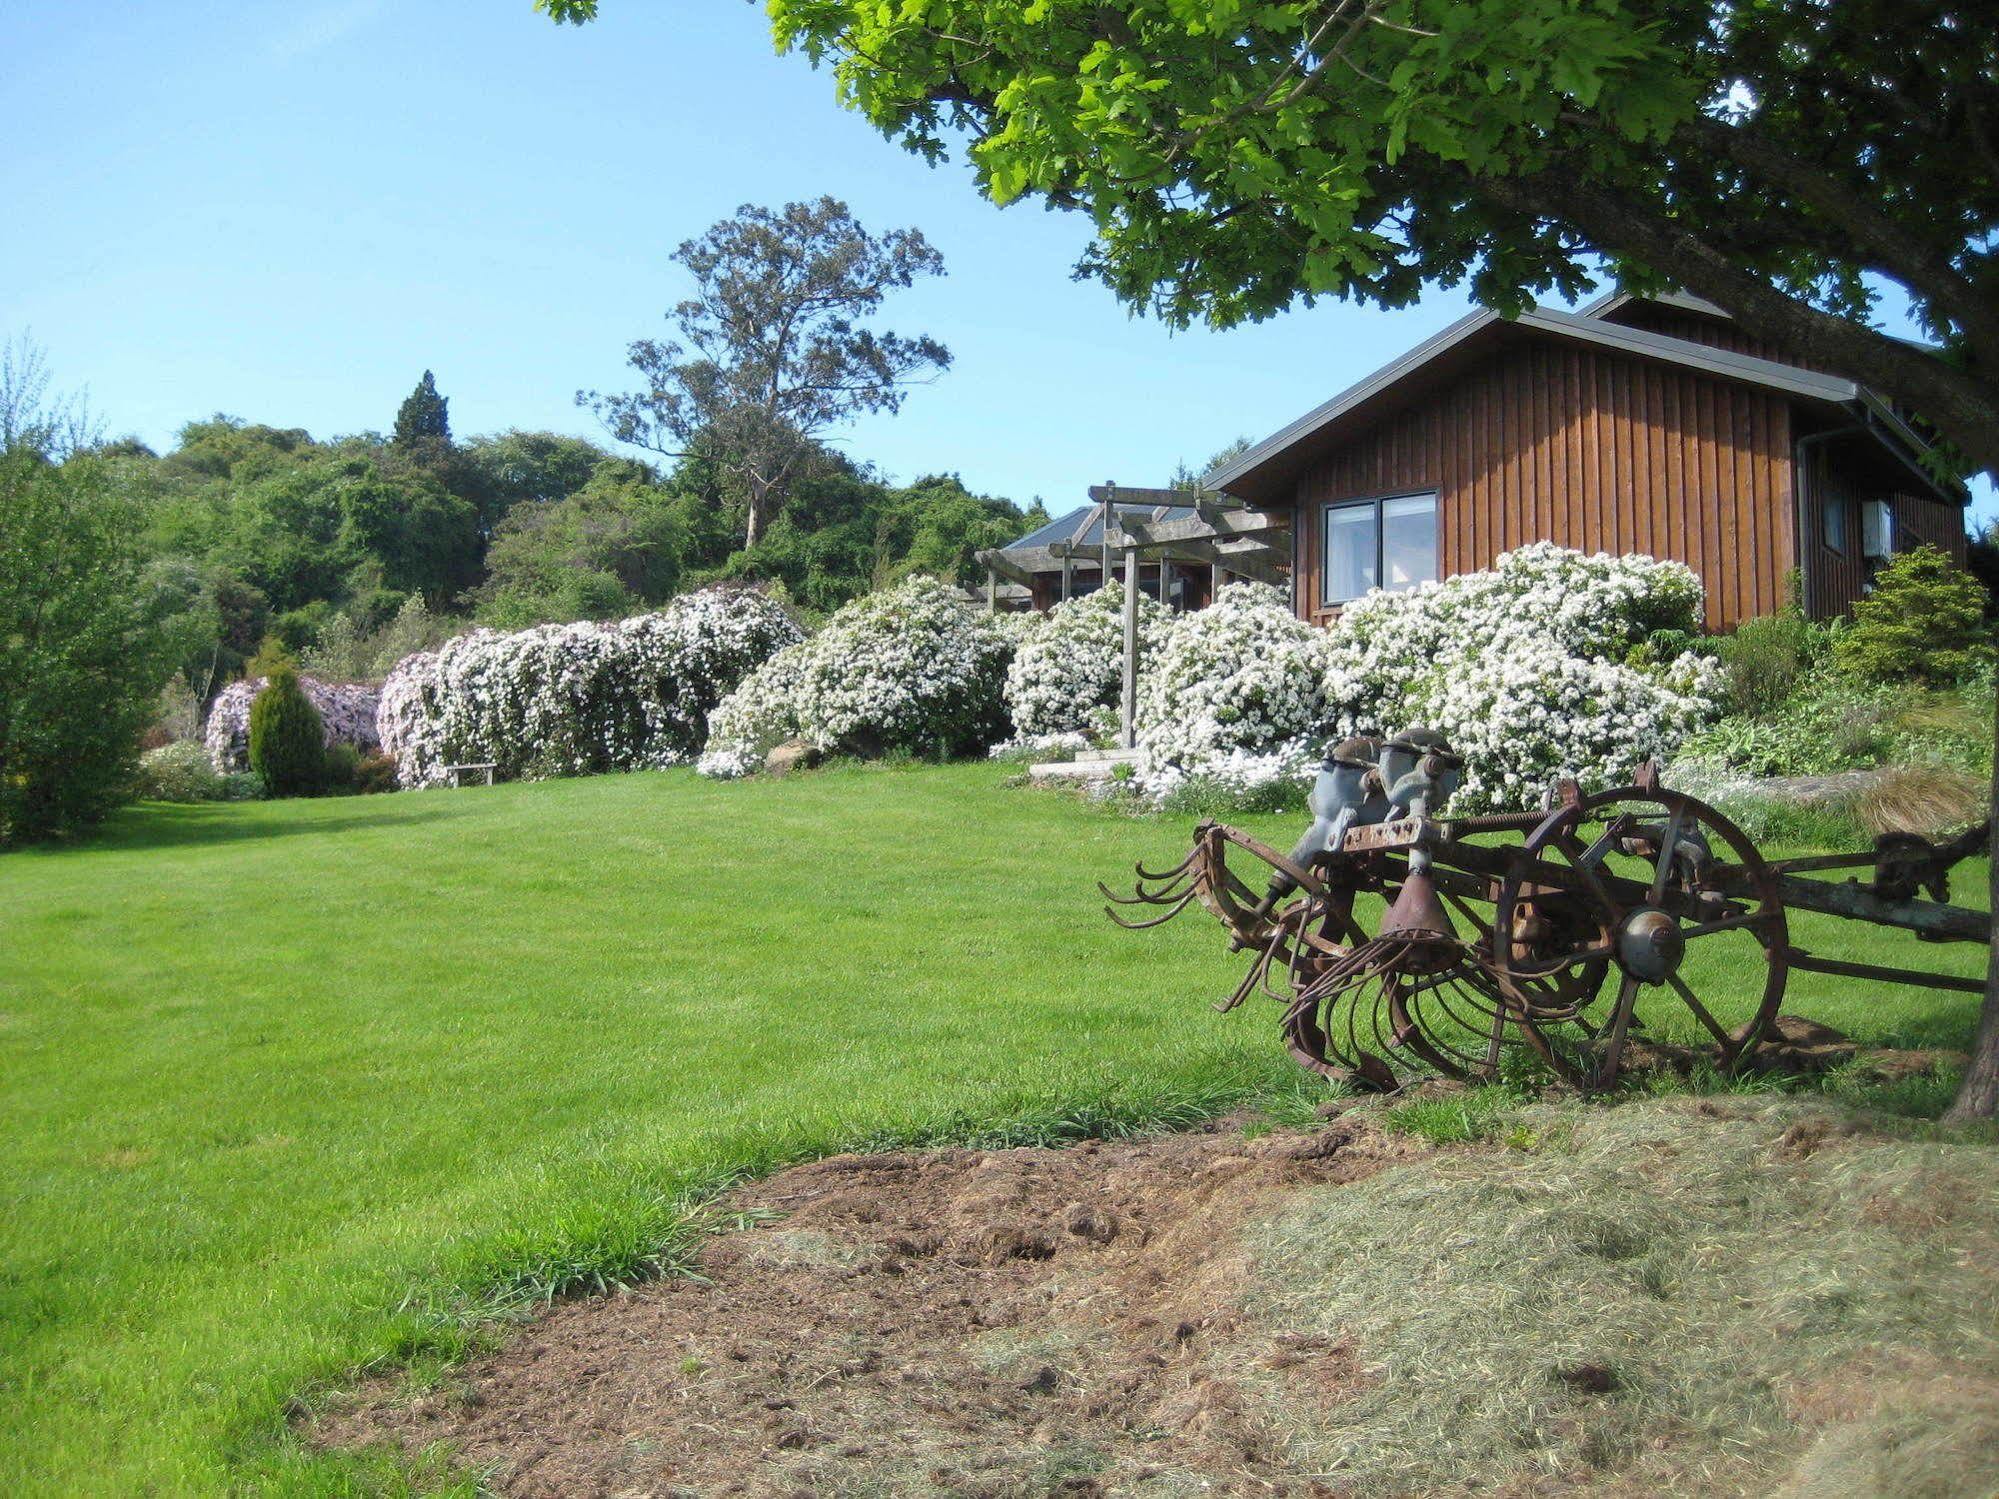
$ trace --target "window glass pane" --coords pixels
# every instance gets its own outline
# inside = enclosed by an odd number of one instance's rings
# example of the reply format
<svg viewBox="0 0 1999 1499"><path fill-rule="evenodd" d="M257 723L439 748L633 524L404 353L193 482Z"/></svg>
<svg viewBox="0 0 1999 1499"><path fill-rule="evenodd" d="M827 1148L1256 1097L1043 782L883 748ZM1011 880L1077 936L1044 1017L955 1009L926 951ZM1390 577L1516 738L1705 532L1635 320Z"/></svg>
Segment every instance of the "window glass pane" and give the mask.
<svg viewBox="0 0 1999 1499"><path fill-rule="evenodd" d="M1324 583L1324 603L1337 603L1356 598L1375 586L1377 539L1375 524L1375 507L1371 502L1357 505L1332 507L1325 510Z"/></svg>
<svg viewBox="0 0 1999 1499"><path fill-rule="evenodd" d="M1383 587L1392 590L1406 589L1437 578L1436 552L1435 496L1423 495L1386 500L1382 506Z"/></svg>

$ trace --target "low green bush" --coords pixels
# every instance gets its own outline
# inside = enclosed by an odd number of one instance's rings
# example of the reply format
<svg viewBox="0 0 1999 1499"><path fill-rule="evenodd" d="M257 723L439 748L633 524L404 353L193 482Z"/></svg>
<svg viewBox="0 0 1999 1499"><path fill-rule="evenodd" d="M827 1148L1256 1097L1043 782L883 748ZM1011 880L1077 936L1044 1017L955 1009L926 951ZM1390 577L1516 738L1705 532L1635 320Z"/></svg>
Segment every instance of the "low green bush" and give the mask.
<svg viewBox="0 0 1999 1499"><path fill-rule="evenodd" d="M327 793L337 795L355 794L359 790L360 752L350 743L336 743L326 747L324 763L322 787Z"/></svg>
<svg viewBox="0 0 1999 1499"><path fill-rule="evenodd" d="M1807 620L1799 609L1785 609L1775 614L1746 621L1719 642L1729 712L1763 716L1783 706L1821 651L1826 631Z"/></svg>
<svg viewBox="0 0 1999 1499"><path fill-rule="evenodd" d="M356 768L354 788L359 794L376 794L395 791L398 787L397 762L392 755L378 753L361 757Z"/></svg>
<svg viewBox="0 0 1999 1499"><path fill-rule="evenodd" d="M303 691L295 670L281 665L273 671L251 707L248 755L252 769L274 796L314 795L324 787L328 760L322 718Z"/></svg>
<svg viewBox="0 0 1999 1499"><path fill-rule="evenodd" d="M1991 635L1984 621L1986 594L1980 582L1937 547L1926 544L1892 558L1877 576L1874 591L1855 605L1853 626L1838 637L1833 650L1839 669L1859 679L1883 683L1918 682L1941 687L1958 681L1993 657Z"/></svg>
<svg viewBox="0 0 1999 1499"><path fill-rule="evenodd" d="M203 744L192 740L175 742L147 752L141 757L133 788L134 794L138 799L180 803L195 803L224 800L228 789L223 777L216 772Z"/></svg>

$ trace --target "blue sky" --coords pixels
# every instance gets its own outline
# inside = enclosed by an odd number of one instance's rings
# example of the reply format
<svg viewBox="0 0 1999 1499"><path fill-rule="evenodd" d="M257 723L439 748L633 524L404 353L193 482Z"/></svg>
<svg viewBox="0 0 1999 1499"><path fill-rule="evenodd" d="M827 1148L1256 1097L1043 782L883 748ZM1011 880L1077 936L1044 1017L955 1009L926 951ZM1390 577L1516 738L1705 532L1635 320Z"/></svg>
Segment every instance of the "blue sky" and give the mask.
<svg viewBox="0 0 1999 1499"><path fill-rule="evenodd" d="M927 168L836 107L829 77L771 51L760 8L737 0L612 0L595 26L557 29L519 0L341 0L288 4L76 3L11 7L0 23L0 78L13 120L37 125L1 163L0 334L33 333L66 386L85 386L108 428L166 446L181 423L219 411L325 434L384 427L424 367L434 369L460 435L519 426L601 435L572 399L577 388L625 389L624 345L662 330L661 313L685 292L672 249L739 205L834 194L872 228L916 224L944 254L949 274L890 302L886 325L939 336L955 353L955 367L891 418L870 418L841 435L847 450L899 479L954 469L976 490L1067 506L1092 482L1160 483L1180 459L1199 461L1238 435L1262 436L1463 313L1465 300L1441 291L1396 314L1331 303L1229 333L1171 332L1070 276L1086 225L1030 204L998 211L977 197L962 166Z"/></svg>

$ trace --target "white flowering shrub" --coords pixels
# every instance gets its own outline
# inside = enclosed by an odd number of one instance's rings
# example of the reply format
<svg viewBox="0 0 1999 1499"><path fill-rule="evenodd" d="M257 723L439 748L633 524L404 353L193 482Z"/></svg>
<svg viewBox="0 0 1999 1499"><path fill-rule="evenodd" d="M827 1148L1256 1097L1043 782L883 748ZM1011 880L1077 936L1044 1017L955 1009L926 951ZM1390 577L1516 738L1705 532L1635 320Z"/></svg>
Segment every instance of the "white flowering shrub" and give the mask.
<svg viewBox="0 0 1999 1499"><path fill-rule="evenodd" d="M982 748L1007 731L1002 687L1012 646L1004 634L942 583L918 577L843 605L817 634L773 658L751 675L710 715L708 748L699 765L705 774L742 775L759 769L769 748L796 737L819 749L869 756L893 752L954 755Z"/></svg>
<svg viewBox="0 0 1999 1499"><path fill-rule="evenodd" d="M709 712L759 666L803 634L779 605L755 590L717 588L678 597L657 612L619 621L585 621L508 633L477 631L399 662L382 689L378 718L382 748L397 759L399 783L409 787L444 784L449 763L493 763L502 777L528 779L663 767L692 760L703 748Z"/></svg>
<svg viewBox="0 0 1999 1499"><path fill-rule="evenodd" d="M321 717L327 745L348 743L364 754L380 748L377 724L380 690L368 684L329 684L301 674L300 686ZM265 677L245 678L224 688L213 701L204 731L204 744L216 772L224 774L248 770L248 725L251 706L266 681Z"/></svg>
<svg viewBox="0 0 1999 1499"><path fill-rule="evenodd" d="M1683 564L1640 556L1589 555L1540 542L1500 556L1491 570L1460 575L1400 593L1373 592L1347 606L1328 630L1325 684L1329 735L1386 734L1420 723L1440 731L1466 759L1465 782L1451 805L1464 812L1531 805L1554 777L1569 774L1594 787L1624 779L1649 756L1665 756L1716 710L1720 681L1717 663L1690 653L1653 667L1626 665L1635 648L1660 631L1692 633L1700 628L1705 596L1697 576Z"/></svg>
<svg viewBox="0 0 1999 1499"><path fill-rule="evenodd" d="M1404 699L1435 667L1471 652L1518 639L1529 649L1550 644L1570 656L1620 662L1644 639L1658 630L1699 631L1705 594L1697 575L1683 564L1634 555L1586 554L1541 542L1499 555L1492 569L1458 575L1401 592L1375 590L1346 605L1331 627L1327 688L1339 732L1389 733L1405 726Z"/></svg>
<svg viewBox="0 0 1999 1499"><path fill-rule="evenodd" d="M1024 739L1084 731L1094 709L1117 705L1121 696L1124 643L1124 587L1115 581L1088 595L1060 603L1041 617L1041 626L1020 638L1005 681L1005 700L1017 735ZM1173 615L1142 592L1138 602L1138 669L1141 682L1148 676Z"/></svg>
<svg viewBox="0 0 1999 1499"><path fill-rule="evenodd" d="M1326 633L1296 617L1284 593L1268 585L1244 582L1224 586L1210 607L1173 617L1149 669L1141 674L1136 730L1140 752L1136 780L1143 794L1160 800L1180 789L1191 778L1261 786L1274 779L1297 778L1319 758L1325 736Z"/></svg>
<svg viewBox="0 0 1999 1499"><path fill-rule="evenodd" d="M1678 692L1660 678L1622 664L1572 655L1551 644L1516 640L1457 658L1450 667L1432 673L1409 700L1410 720L1439 730L1465 761L1462 786L1452 799L1451 810L1465 813L1533 806L1556 777L1570 776L1592 790L1623 782L1648 758L1669 756L1714 710L1713 700L1694 691Z"/></svg>

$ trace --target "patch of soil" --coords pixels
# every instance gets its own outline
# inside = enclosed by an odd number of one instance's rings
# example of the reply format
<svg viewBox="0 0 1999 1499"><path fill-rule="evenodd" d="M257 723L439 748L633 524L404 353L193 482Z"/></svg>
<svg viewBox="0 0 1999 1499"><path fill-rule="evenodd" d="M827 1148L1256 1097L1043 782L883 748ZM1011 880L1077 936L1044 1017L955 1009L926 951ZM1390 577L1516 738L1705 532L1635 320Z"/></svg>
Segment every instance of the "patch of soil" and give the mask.
<svg viewBox="0 0 1999 1499"><path fill-rule="evenodd" d="M1125 1491L1334 1494L1315 1480L1286 1477L1281 1440L1266 1425L1267 1396L1317 1411L1345 1400L1364 1380L1356 1350L1326 1338L1248 1333L1236 1304L1248 1264L1237 1230L1289 1186L1355 1182L1423 1148L1352 1115L1312 1132L1246 1138L1238 1123L1142 1141L986 1152L973 1150L835 1157L789 1170L733 1194L726 1206L754 1220L709 1242L698 1279L679 1278L551 1309L498 1352L468 1367L459 1386L415 1399L388 1378L367 1386L303 1433L314 1444L352 1448L387 1441L412 1452L446 1442L500 1494L540 1496L951 1494L991 1496ZM1226 1340L1226 1360L1205 1350Z"/></svg>
<svg viewBox="0 0 1999 1499"><path fill-rule="evenodd" d="M1837 1029L1796 1015L1781 1014L1774 1019L1764 1041L1744 1058L1743 1067L1752 1072L1793 1076L1816 1075L1853 1063L1867 1080L1889 1083L1928 1074L1940 1068L1965 1065L1965 1053L1943 1050L1864 1049ZM1691 1073L1702 1061L1713 1061L1715 1049L1634 1038L1628 1043L1621 1060L1621 1072L1634 1075L1649 1072Z"/></svg>

